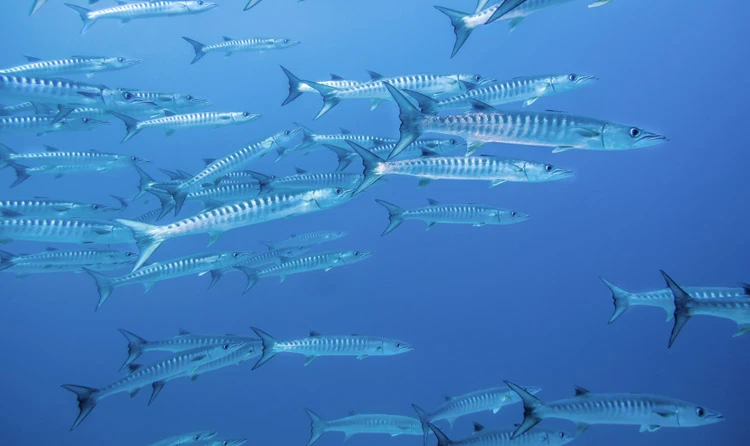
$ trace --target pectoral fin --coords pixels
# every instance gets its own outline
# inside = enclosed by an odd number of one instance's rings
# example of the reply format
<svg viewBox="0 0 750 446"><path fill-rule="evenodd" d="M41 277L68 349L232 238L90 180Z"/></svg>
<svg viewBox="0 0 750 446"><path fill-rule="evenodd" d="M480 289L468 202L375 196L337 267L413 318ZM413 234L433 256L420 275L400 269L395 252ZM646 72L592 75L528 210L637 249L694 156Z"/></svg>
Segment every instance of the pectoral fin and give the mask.
<svg viewBox="0 0 750 446"><path fill-rule="evenodd" d="M661 428L661 426L657 425L641 425L639 431L640 432L653 432Z"/></svg>

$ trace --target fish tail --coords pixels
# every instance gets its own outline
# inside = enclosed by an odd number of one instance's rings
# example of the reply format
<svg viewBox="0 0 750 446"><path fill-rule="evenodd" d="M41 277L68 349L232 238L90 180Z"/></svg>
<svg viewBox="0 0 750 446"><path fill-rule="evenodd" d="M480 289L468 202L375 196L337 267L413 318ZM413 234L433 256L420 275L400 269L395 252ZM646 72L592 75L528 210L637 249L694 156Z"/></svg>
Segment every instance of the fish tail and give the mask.
<svg viewBox="0 0 750 446"><path fill-rule="evenodd" d="M741 281L740 286L743 288L745 295L750 295L750 284L742 282Z"/></svg>
<svg viewBox="0 0 750 446"><path fill-rule="evenodd" d="M674 303L674 323L669 342L668 347L671 348L681 331L692 316L691 311L691 298L688 293L675 282L668 274L663 271L660 271L664 278L673 295Z"/></svg>
<svg viewBox="0 0 750 446"><path fill-rule="evenodd" d="M405 211L404 209L398 206L380 199L376 199L375 201L383 206L388 210L389 214L389 221L390 221L388 226L381 235L381 237L391 232L401 224L404 220L403 215Z"/></svg>
<svg viewBox="0 0 750 446"><path fill-rule="evenodd" d="M258 4L262 0L249 0L243 10L246 11L252 8Z"/></svg>
<svg viewBox="0 0 750 446"><path fill-rule="evenodd" d="M241 266L234 267L239 270L246 275L247 279L247 283L242 293L245 294L257 284L259 278L255 269Z"/></svg>
<svg viewBox="0 0 750 446"><path fill-rule="evenodd" d="M203 49L205 45L195 40L183 36L182 38L190 44L191 44L194 50L195 54L191 64L194 64L202 58L206 54Z"/></svg>
<svg viewBox="0 0 750 446"><path fill-rule="evenodd" d="M261 357L255 365L254 364L253 370L258 368L267 362L274 357L277 353L275 347L277 343L276 339L267 333L255 327L251 327L251 328L261 340L262 344L262 353Z"/></svg>
<svg viewBox="0 0 750 446"><path fill-rule="evenodd" d="M295 125L301 129L302 135L302 142L298 145L297 145L296 149L300 150L311 146L316 144L314 138L314 133L312 129L301 124L295 122Z"/></svg>
<svg viewBox="0 0 750 446"><path fill-rule="evenodd" d="M98 289L99 295L99 300L95 309L95 311L99 310L101 307L111 295L114 288L111 282L110 278L102 274L91 270L87 268L82 269L87 273L94 279Z"/></svg>
<svg viewBox="0 0 750 446"><path fill-rule="evenodd" d="M138 187L139 191L132 198L132 200L136 200L150 191L150 186L155 183L154 179L143 169L137 165L133 166L139 175L139 185Z"/></svg>
<svg viewBox="0 0 750 446"><path fill-rule="evenodd" d="M78 12L83 22L83 26L80 32L82 34L84 33L95 23L96 19L91 19L90 14L90 10L86 8L77 5L66 3L65 5L77 12Z"/></svg>
<svg viewBox="0 0 750 446"><path fill-rule="evenodd" d="M125 219L116 219L117 222L131 229L134 235L135 240L140 252L139 257L132 271L134 271L142 266L159 246L163 243L164 239L157 235L160 226L143 223Z"/></svg>
<svg viewBox="0 0 750 446"><path fill-rule="evenodd" d="M96 397L96 393L98 390L93 388L75 385L62 385L63 388L76 394L78 402L79 411L78 415L70 429L72 431L85 419L97 404Z"/></svg>
<svg viewBox="0 0 750 446"><path fill-rule="evenodd" d="M400 137L399 141L387 159L392 159L401 153L406 147L417 139L423 132L419 125L423 115L404 95L401 91L386 82L383 82L399 108L399 117L401 122L400 129Z"/></svg>
<svg viewBox="0 0 750 446"><path fill-rule="evenodd" d="M440 110L440 108L437 101L431 97L415 91L411 90L402 90L406 93L413 97L417 102L422 113L430 115L437 115Z"/></svg>
<svg viewBox="0 0 750 446"><path fill-rule="evenodd" d="M16 152L11 149L7 146L3 144L0 144L0 168L4 168L8 166L12 157Z"/></svg>
<svg viewBox="0 0 750 446"><path fill-rule="evenodd" d="M336 171L342 171L346 169L352 162L351 158L352 152L333 145L324 144L324 146L336 154L338 161Z"/></svg>
<svg viewBox="0 0 750 446"><path fill-rule="evenodd" d="M338 89L334 87L329 86L310 81L305 81L305 83L319 92L324 102L323 106L314 119L316 120L326 114L340 102L339 98L335 97L335 94Z"/></svg>
<svg viewBox="0 0 750 446"><path fill-rule="evenodd" d="M47 1L48 0L35 0L32 5L32 7L29 14L31 16L35 14Z"/></svg>
<svg viewBox="0 0 750 446"><path fill-rule="evenodd" d="M436 437L438 442L438 446L448 446L453 444L454 442L443 432L438 427L431 423L427 423L429 429L434 433ZM428 432L425 432L425 443L427 440Z"/></svg>
<svg viewBox="0 0 750 446"><path fill-rule="evenodd" d="M114 195L109 195L120 203L120 207L117 210L121 211L126 209L129 205L129 202L125 198Z"/></svg>
<svg viewBox="0 0 750 446"><path fill-rule="evenodd" d="M456 38L452 52L450 57L453 58L457 53L471 34L473 29L466 26L464 19L471 14L469 14L440 6L435 6L436 9L446 15L450 20L453 27Z"/></svg>
<svg viewBox="0 0 750 446"><path fill-rule="evenodd" d="M7 162L7 166L8 165L13 168L16 174L16 178L14 182L9 186L12 188L17 186L22 183L30 177L28 173L28 169L26 166L12 162Z"/></svg>
<svg viewBox="0 0 750 446"><path fill-rule="evenodd" d="M601 276L600 280L611 290L615 309L608 322L611 324L625 312L630 307L630 298L631 294L625 290L617 286Z"/></svg>
<svg viewBox="0 0 750 446"><path fill-rule="evenodd" d="M175 201L170 193L159 189L151 188L147 191L151 194L155 196L159 199L161 206L161 210L157 219L158 220L162 218L168 214L171 210L175 208Z"/></svg>
<svg viewBox="0 0 750 446"><path fill-rule="evenodd" d="M412 404L412 408L414 409L417 414L421 424L423 432L423 445L427 446L428 436L430 429L429 415L426 411L416 404Z"/></svg>
<svg viewBox="0 0 750 446"><path fill-rule="evenodd" d="M352 148L362 159L364 168L363 172L364 178L353 194L353 196L360 193L380 179L383 175L377 172L377 168L383 161L380 157L367 150L361 146L348 140L347 142Z"/></svg>
<svg viewBox="0 0 750 446"><path fill-rule="evenodd" d="M126 134L120 143L123 143L129 140L142 130L140 126L139 127L139 122L135 119L131 117L112 111L111 113L118 118L123 121L126 127Z"/></svg>
<svg viewBox="0 0 750 446"><path fill-rule="evenodd" d="M522 424L518 426L510 438L514 439L528 431L541 422L541 418L538 414L539 408L543 407L544 403L525 389L509 381L505 381L506 385L517 394L522 399L524 410L524 419Z"/></svg>
<svg viewBox="0 0 750 446"><path fill-rule="evenodd" d="M289 92L287 97L282 104L282 107L290 103L300 96L302 95L301 86L304 82L285 67L281 65L281 68L287 77L289 85Z"/></svg>
<svg viewBox="0 0 750 446"><path fill-rule="evenodd" d="M500 19L507 14L524 2L526 0L508 0L501 3L503 3L493 14L488 20L485 24L489 24Z"/></svg>
<svg viewBox="0 0 750 446"><path fill-rule="evenodd" d="M126 360L123 364L118 371L122 370L126 368L132 364L135 360L141 356L143 352L143 348L147 343L147 341L131 332L123 329L119 329L120 333L127 339L128 343L128 356Z"/></svg>
<svg viewBox="0 0 750 446"><path fill-rule="evenodd" d="M164 214L174 207L175 211L175 216L180 212L186 200L188 193L188 191L178 185L168 184L157 184L156 187L163 189L170 199L170 204L165 207L165 204L162 200L163 214ZM152 188L149 192L159 197Z"/></svg>
<svg viewBox="0 0 750 446"><path fill-rule="evenodd" d="M325 420L324 420L310 409L304 408L305 411L311 420L311 435L307 443L307 446L310 446L318 440L326 430L327 426Z"/></svg>
<svg viewBox="0 0 750 446"><path fill-rule="evenodd" d="M12 260L16 257L14 254L4 251L0 250L0 271L7 269L13 266Z"/></svg>

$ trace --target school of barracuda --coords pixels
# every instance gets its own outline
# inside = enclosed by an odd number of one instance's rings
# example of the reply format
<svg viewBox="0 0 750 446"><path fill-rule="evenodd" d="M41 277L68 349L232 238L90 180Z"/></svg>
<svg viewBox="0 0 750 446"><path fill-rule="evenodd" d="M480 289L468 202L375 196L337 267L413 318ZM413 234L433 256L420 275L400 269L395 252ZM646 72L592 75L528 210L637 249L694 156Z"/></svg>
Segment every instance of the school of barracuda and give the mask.
<svg viewBox="0 0 750 446"><path fill-rule="evenodd" d="M20 254L0 251L0 271L22 277L33 274L70 272L90 274L92 301L98 289L98 311L117 288L140 283L146 293L159 282L192 275L210 275L209 289L226 273L237 271L247 276L246 293L262 278L288 276L348 266L369 258L373 253L348 248L309 253L324 243L347 239L343 230L297 233L286 240L261 242L267 246L259 251L201 252L174 259L149 263L150 256L166 241L189 235L208 234L209 246L231 229L319 212L346 204L386 175L404 175L418 178L420 188L435 180L486 180L492 188L506 182L534 183L563 181L575 173L546 161L550 152L539 151L527 160L499 157L502 147L494 144L487 154L475 156L475 152L489 143L527 145L559 151L580 150L608 152L634 149L665 143L668 138L639 126L558 112L497 109L515 102L527 107L551 95L572 94L581 87L595 88L596 76L582 73L537 74L505 80L474 73L369 74L369 80L350 80L334 74L329 81L306 79L281 66L290 86L283 106L307 93L320 95L323 104L315 119L323 117L344 100L368 100L372 109L389 102L398 110L399 139L353 133L321 134L301 125L272 132L241 147L223 147L224 156L205 160L205 168L196 174L161 169L169 178L157 181L147 170L150 162L134 155L50 147L34 152L20 152L0 143L0 167L15 170L13 188L41 174L60 176L131 168L139 174L138 194L129 199L114 197L118 206L39 197L0 201L0 242L42 241L38 253ZM410 435L436 438L439 446L459 445L568 444L594 424L630 424L650 433L662 427L701 426L723 421L721 413L668 396L625 393L598 394L577 386L573 397L551 402L536 397L542 388L505 381L505 385L451 397L430 412L414 404L412 414L356 414L328 420L305 408L311 420L310 446L325 433ZM144 129L162 129L169 136L173 131L247 124L263 117L248 111L207 111L209 100L182 93L143 91L67 79L76 75L105 77L107 71L128 69L149 62L112 54L106 57L70 56L48 61L29 56L24 64L0 70L0 100L9 104L0 108L0 135L23 132L39 135L52 132L92 130L115 118L125 124L124 143ZM100 387L62 385L76 396L79 410L70 430L77 428L106 397L123 392L133 397L142 389L151 386L150 405L170 381L184 377L196 380L201 374L254 360L254 370L279 354L303 354L305 367L319 357L344 356L358 359L405 354L416 348L407 342L378 335L342 335L285 333L282 341L253 326L254 337L196 334L183 330L175 337L151 341L121 329L127 343L126 375ZM648 292L631 293L602 278L613 294L615 309L610 324L633 305L664 308L673 325L669 348L692 316L707 315L736 321L739 335L750 333L750 284L734 288L682 286L662 271L667 288ZM532 217L519 210L474 203L443 203L429 198L425 207L408 210L378 198L390 221L381 235L389 234L406 220L423 220L428 230L438 223L478 226L517 224ZM454 57L477 27L508 20L511 31L527 16L573 0L505 0L489 5L489 0L480 0L472 13L435 6L450 19L455 34ZM122 2L97 9L66 3L83 20L82 34L103 19L120 21L204 13L219 6L211 1L156 1ZM278 176L249 170L255 160L272 153L278 163L291 153L329 150L339 159L336 170L312 173L298 167L294 175ZM453 441L435 424L446 420L450 426L459 417L523 404L523 419L518 425L490 431L475 422L475 435ZM281 50L301 43L286 37L230 39L206 45L184 36L194 51L194 64L207 54ZM217 440L215 431L195 431L157 441L151 445L240 445L247 439ZM139 217L123 217L130 203L146 195L156 196L161 206ZM97 248L64 250L45 243L125 245L138 248L138 252ZM156 222L173 212L176 217L187 202L202 203L204 210L161 225ZM557 431L536 427L546 417L574 422L575 431ZM133 362L155 351L171 355L142 366ZM36 14L48 1L34 0L29 14ZM444 139L422 139L424 133L446 135ZM343 172L361 161L362 171ZM261 0L249 0L244 10L254 8ZM602 6L611 0L599 0L587 6Z"/></svg>

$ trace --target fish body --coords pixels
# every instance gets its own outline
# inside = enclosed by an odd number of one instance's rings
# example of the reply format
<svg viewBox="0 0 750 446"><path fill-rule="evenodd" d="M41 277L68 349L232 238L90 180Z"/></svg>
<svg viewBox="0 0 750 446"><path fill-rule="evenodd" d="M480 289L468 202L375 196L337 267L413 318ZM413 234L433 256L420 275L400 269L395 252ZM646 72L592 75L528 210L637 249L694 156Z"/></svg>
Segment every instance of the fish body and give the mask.
<svg viewBox="0 0 750 446"><path fill-rule="evenodd" d="M338 187L346 189L356 189L364 178L362 175L356 174L339 172L311 173L298 169L296 175L280 177L266 177L260 181L261 187L263 193L304 191L313 189L326 188L334 188Z"/></svg>
<svg viewBox="0 0 750 446"><path fill-rule="evenodd" d="M458 224L467 224L477 227L487 225L507 225L521 222L530 218L528 215L512 210L477 204L443 204L428 198L429 206L408 210L403 209L391 203L381 200L375 200L388 210L390 223L382 235L388 234L401 224L405 220L421 220L427 223L426 229L430 230L437 223Z"/></svg>
<svg viewBox="0 0 750 446"><path fill-rule="evenodd" d="M259 184L254 172L247 170L237 171L230 172L219 178L216 182L218 185L231 184Z"/></svg>
<svg viewBox="0 0 750 446"><path fill-rule="evenodd" d="M347 236L347 232L341 231L317 231L313 232L300 234L292 234L288 239L277 242L263 242L269 249L271 251L292 248L312 247L320 244L337 240Z"/></svg>
<svg viewBox="0 0 750 446"><path fill-rule="evenodd" d="M116 269L133 263L137 257L136 253L110 250L98 250L94 249L74 251L55 250L51 249L40 253L25 255L14 255L0 250L0 271L7 271L21 277L32 274L66 272L83 272L83 268L99 271Z"/></svg>
<svg viewBox="0 0 750 446"><path fill-rule="evenodd" d="M19 241L30 241L56 243L91 244L116 244L133 243L133 232L126 227L114 222L107 221L80 219L48 219L26 218L11 218L9 219L0 219L0 242Z"/></svg>
<svg viewBox="0 0 750 446"><path fill-rule="evenodd" d="M511 32L526 17L532 14L546 9L551 7L560 5L571 2L573 0L513 0L517 5L511 8L501 6L494 11L492 15L486 23L492 23L499 20L503 21L508 20Z"/></svg>
<svg viewBox="0 0 750 446"><path fill-rule="evenodd" d="M514 430L485 430L483 426L474 422L474 434L464 439L454 441L450 439L438 428L432 424L429 425L430 430L436 435L438 442L438 446L506 446L516 445L533 446L542 444L560 446L567 444L575 439L576 435L561 431L556 431L541 429L534 429L514 437Z"/></svg>
<svg viewBox="0 0 750 446"><path fill-rule="evenodd" d="M396 158L416 158L428 154L438 154L443 155L450 154L459 149L466 148L466 144L460 140L454 139L418 139L412 143L399 153ZM349 146L345 149L334 146L327 145L327 147L337 155L338 161L337 171L341 171L345 169L355 160L360 158ZM396 142L379 145L367 150L383 159L387 159L397 144Z"/></svg>
<svg viewBox="0 0 750 446"><path fill-rule="evenodd" d="M272 276L279 276L281 283L290 275L320 270L329 271L334 268L352 264L368 258L372 255L368 252L356 251L340 251L321 253L310 256L290 259L260 270L253 270L242 267L238 267L248 276L248 282L244 292L249 291L257 282L261 278Z"/></svg>
<svg viewBox="0 0 750 446"><path fill-rule="evenodd" d="M344 149L349 150L348 141L354 142L361 146L370 149L385 144L398 142L396 139L369 135L354 134L348 131L343 131L337 134L317 134L307 127L300 126L303 136L302 142L292 150L299 151L312 147L317 146L321 147L326 146L332 146Z"/></svg>
<svg viewBox="0 0 750 446"><path fill-rule="evenodd" d="M0 97L24 101L39 102L49 104L66 104L66 105L99 107L103 106L102 93L105 87L60 79L47 79L0 74Z"/></svg>
<svg viewBox="0 0 750 446"><path fill-rule="evenodd" d="M257 181L253 183L225 184L217 186L207 186L197 191L188 193L184 199L184 202L199 202L203 203L204 208L212 208L234 202L241 201L258 196L261 192L261 184ZM174 197L164 190L160 189L163 185L160 183L155 187L150 188L148 192L156 196L160 200L161 204L160 213L157 219L161 219L165 215L175 208L176 204Z"/></svg>
<svg viewBox="0 0 750 446"><path fill-rule="evenodd" d="M629 308L633 306L646 306L662 308L667 312L667 321L672 320L675 308L672 291L668 288L644 292L634 293L629 292L621 288L604 278L600 277L601 281L612 291L615 309L608 323L612 323L618 318ZM743 287L682 287L693 299L710 299L741 298L750 299L750 286Z"/></svg>
<svg viewBox="0 0 750 446"><path fill-rule="evenodd" d="M53 116L16 116L0 118L0 134L11 133L34 133L40 136L49 133L56 132L79 131L89 131L109 123L104 121L91 118L87 115L83 117L71 117L58 120Z"/></svg>
<svg viewBox="0 0 750 446"><path fill-rule="evenodd" d="M586 430L589 425L596 424L641 425L641 431L654 431L662 427L691 427L711 424L723 421L724 417L720 414L695 404L669 397L645 394L596 394L576 386L576 397L547 402L543 402L515 384L505 381L520 396L524 405L524 421L514 432L513 439L528 431L543 419L550 418L566 419L577 424L577 435Z"/></svg>
<svg viewBox="0 0 750 446"><path fill-rule="evenodd" d="M356 414L333 420L324 420L309 409L304 409L311 419L311 436L307 444L309 446L316 442L325 432L342 432L345 436L344 442L356 434L388 434L392 436L405 435L422 435L420 421L413 417L383 414Z"/></svg>
<svg viewBox="0 0 750 446"><path fill-rule="evenodd" d="M168 113L167 116L138 121L128 116L119 113L113 112L113 114L124 122L126 127L126 135L121 142L125 142L129 140L143 129L150 128L163 129L170 135L179 129L210 127L215 128L224 126L244 124L261 117L261 114L252 114L248 112L202 112L179 114L174 114Z"/></svg>
<svg viewBox="0 0 750 446"><path fill-rule="evenodd" d="M4 145L0 144L0 167L5 167L5 162L10 161L32 166L70 166L86 170L105 171L147 163L148 161L133 155L126 155L102 152L96 150L84 151L65 151L49 146L45 146L45 151L40 152L18 153Z"/></svg>
<svg viewBox="0 0 750 446"><path fill-rule="evenodd" d="M155 0L151 1L146 1L127 3L122 3L115 6L96 10L92 10L68 3L65 5L78 12L83 22L83 26L81 30L81 34L88 30L95 22L101 19L110 19L119 20L124 23L137 19L183 15L200 13L210 10L217 6L216 4L208 1L198 0L185 0L181 1L167 0Z"/></svg>
<svg viewBox="0 0 750 446"><path fill-rule="evenodd" d="M262 351L262 344L260 340L249 338L242 347L230 354L202 365L193 370L185 371L184 376L189 376L192 382L197 380L200 375L212 371L235 365L239 365L250 359L260 356Z"/></svg>
<svg viewBox="0 0 750 446"><path fill-rule="evenodd" d="M240 439L218 440L209 441L201 446L242 446L249 441L245 438Z"/></svg>
<svg viewBox="0 0 750 446"><path fill-rule="evenodd" d="M225 53L227 57L236 52L254 52L252 51L263 52L269 50L277 50L291 47L301 42L286 38L260 38L234 39L225 36L221 42L215 44L205 45L192 39L185 37L182 38L191 44L195 52L195 56L191 64L195 63L208 53L215 52Z"/></svg>
<svg viewBox="0 0 750 446"><path fill-rule="evenodd" d="M212 281L209 288L219 281L224 274L234 271L239 271L251 269L254 270L269 264L277 264L298 257L312 248L309 247L290 247L286 248L274 249L262 253L250 255L238 262L232 267L211 271Z"/></svg>
<svg viewBox="0 0 750 446"><path fill-rule="evenodd" d="M4 74L29 77L41 77L43 78L65 76L73 74L92 74L96 72L118 70L132 67L142 62L137 59L127 58L122 56L116 57L101 57L75 56L67 58L51 60L43 60L36 58L27 56L28 63L4 69L0 69L0 74Z"/></svg>
<svg viewBox="0 0 750 446"><path fill-rule="evenodd" d="M198 431L192 432L169 437L151 444L148 446L178 446L200 442L214 438L218 433L214 431Z"/></svg>
<svg viewBox="0 0 750 446"><path fill-rule="evenodd" d="M389 356L402 354L414 350L413 346L402 341L380 337L356 335L321 335L312 331L308 337L289 341L278 341L268 334L259 329L251 327L260 338L263 344L263 353L253 369L260 367L278 353L294 353L306 356L306 366L319 356L352 356L362 359L372 356Z"/></svg>
<svg viewBox="0 0 750 446"><path fill-rule="evenodd" d="M17 104L6 106L0 106L0 116L7 116L29 114L38 114L38 110L34 103L28 101Z"/></svg>
<svg viewBox="0 0 750 446"><path fill-rule="evenodd" d="M63 217L72 218L95 217L100 216L104 214L123 210L127 205L124 200L120 199L122 204L120 208L109 207L105 205L46 199L39 198L30 200L10 200L0 201L0 216L7 217L33 216L38 218L53 217Z"/></svg>
<svg viewBox="0 0 750 446"><path fill-rule="evenodd" d="M110 277L88 270L87 271L95 280L100 297L96 309L98 310L107 300L115 288L139 283L144 285L144 293L149 291L156 283L163 281L191 275L202 275L214 269L222 269L230 267L248 254L237 252L227 252L225 253L191 255L176 259L148 264L122 276Z"/></svg>
<svg viewBox="0 0 750 446"><path fill-rule="evenodd" d="M189 94L179 93L171 93L137 90L128 90L129 92L145 102L156 104L159 108L170 110L173 112L186 112L195 110L205 108L211 105L210 101L203 98L199 98Z"/></svg>
<svg viewBox="0 0 750 446"><path fill-rule="evenodd" d="M304 93L317 93L318 91L309 84L296 76L283 66L281 68L287 77L289 86L289 93L282 105L286 105L291 102ZM363 82L352 80L347 80L335 74L331 74L331 80L323 81L318 81L315 83L328 87L339 89L344 89L354 87L362 83Z"/></svg>
<svg viewBox="0 0 750 446"><path fill-rule="evenodd" d="M229 204L202 212L194 216L162 226L158 226L120 219L116 221L131 228L136 236L136 240L141 252L136 268L140 267L165 240L188 235L209 233L211 245L227 230L322 210L342 204L351 198L351 192L338 188L336 189L322 189L292 194L266 195L245 201Z"/></svg>
<svg viewBox="0 0 750 446"><path fill-rule="evenodd" d="M244 345L241 343L228 343L205 349L198 349L180 353L172 357L144 367L131 366L131 373L124 377L108 385L98 389L74 385L63 385L62 387L76 394L78 401L79 413L70 430L74 430L86 418L97 404L103 399L119 393L128 392L133 398L141 388L151 385L153 390L150 398L149 404L156 398L165 385L166 381L182 375L187 371L195 370L199 366L232 353Z"/></svg>

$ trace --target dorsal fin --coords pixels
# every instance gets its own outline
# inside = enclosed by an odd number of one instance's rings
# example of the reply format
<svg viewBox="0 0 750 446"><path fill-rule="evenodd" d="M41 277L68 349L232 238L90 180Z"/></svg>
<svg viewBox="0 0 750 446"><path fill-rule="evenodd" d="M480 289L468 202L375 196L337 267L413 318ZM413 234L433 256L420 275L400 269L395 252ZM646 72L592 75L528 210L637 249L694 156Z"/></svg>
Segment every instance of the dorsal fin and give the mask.
<svg viewBox="0 0 750 446"><path fill-rule="evenodd" d="M578 386L574 386L575 396L586 396L590 394L591 392L588 390L582 387Z"/></svg>
<svg viewBox="0 0 750 446"><path fill-rule="evenodd" d="M176 116L174 115L178 114L170 110L166 109L164 109L163 112L165 117Z"/></svg>
<svg viewBox="0 0 750 446"><path fill-rule="evenodd" d="M315 331L311 330L309 334L310 337L316 337L320 336L320 333L319 333Z"/></svg>
<svg viewBox="0 0 750 446"><path fill-rule="evenodd" d="M481 111L486 112L497 111L497 109L488 104L485 103L474 99L472 98L467 99L470 103L474 111Z"/></svg>
<svg viewBox="0 0 750 446"><path fill-rule="evenodd" d="M233 38L226 36L224 36L222 37L224 41L231 41L235 39L231 39Z"/></svg>
<svg viewBox="0 0 750 446"><path fill-rule="evenodd" d="M59 249L52 247L48 247L46 250L46 251L51 252L57 251Z"/></svg>
<svg viewBox="0 0 750 446"><path fill-rule="evenodd" d="M134 364L128 364L128 373L133 373L142 368L143 366L144 365L132 363Z"/></svg>
<svg viewBox="0 0 750 446"><path fill-rule="evenodd" d="M206 165L209 165L216 161L216 159L214 158L204 158L203 160Z"/></svg>
<svg viewBox="0 0 750 446"><path fill-rule="evenodd" d="M353 133L349 130L344 128L340 128L341 133L347 135L349 135Z"/></svg>
<svg viewBox="0 0 750 446"><path fill-rule="evenodd" d="M43 59L36 57L27 55L23 56L26 58L28 62L38 62L43 60Z"/></svg>
<svg viewBox="0 0 750 446"><path fill-rule="evenodd" d="M331 80L338 81L344 80L344 78L336 74L332 73L330 75Z"/></svg>
<svg viewBox="0 0 750 446"><path fill-rule="evenodd" d="M54 147L48 145L44 145L45 150L48 152L56 152L60 151L60 150Z"/></svg>
<svg viewBox="0 0 750 446"><path fill-rule="evenodd" d="M452 401L453 399L453 397L447 395L445 396L444 397L445 401Z"/></svg>
<svg viewBox="0 0 750 446"><path fill-rule="evenodd" d="M295 170L296 174L301 175L306 174L309 172L304 169L297 167L295 167Z"/></svg>
<svg viewBox="0 0 750 446"><path fill-rule="evenodd" d="M385 76L376 72L370 70L366 70L369 75L371 80L373 81L377 81L383 79Z"/></svg>
<svg viewBox="0 0 750 446"><path fill-rule="evenodd" d="M191 335L192 333L190 331L183 329L179 329L178 331L178 335Z"/></svg>
<svg viewBox="0 0 750 446"><path fill-rule="evenodd" d="M473 430L475 433L480 432L485 429L483 425L477 422L473 422Z"/></svg>
<svg viewBox="0 0 750 446"><path fill-rule="evenodd" d="M426 199L429 205L440 205L441 203L439 201L429 198Z"/></svg>

